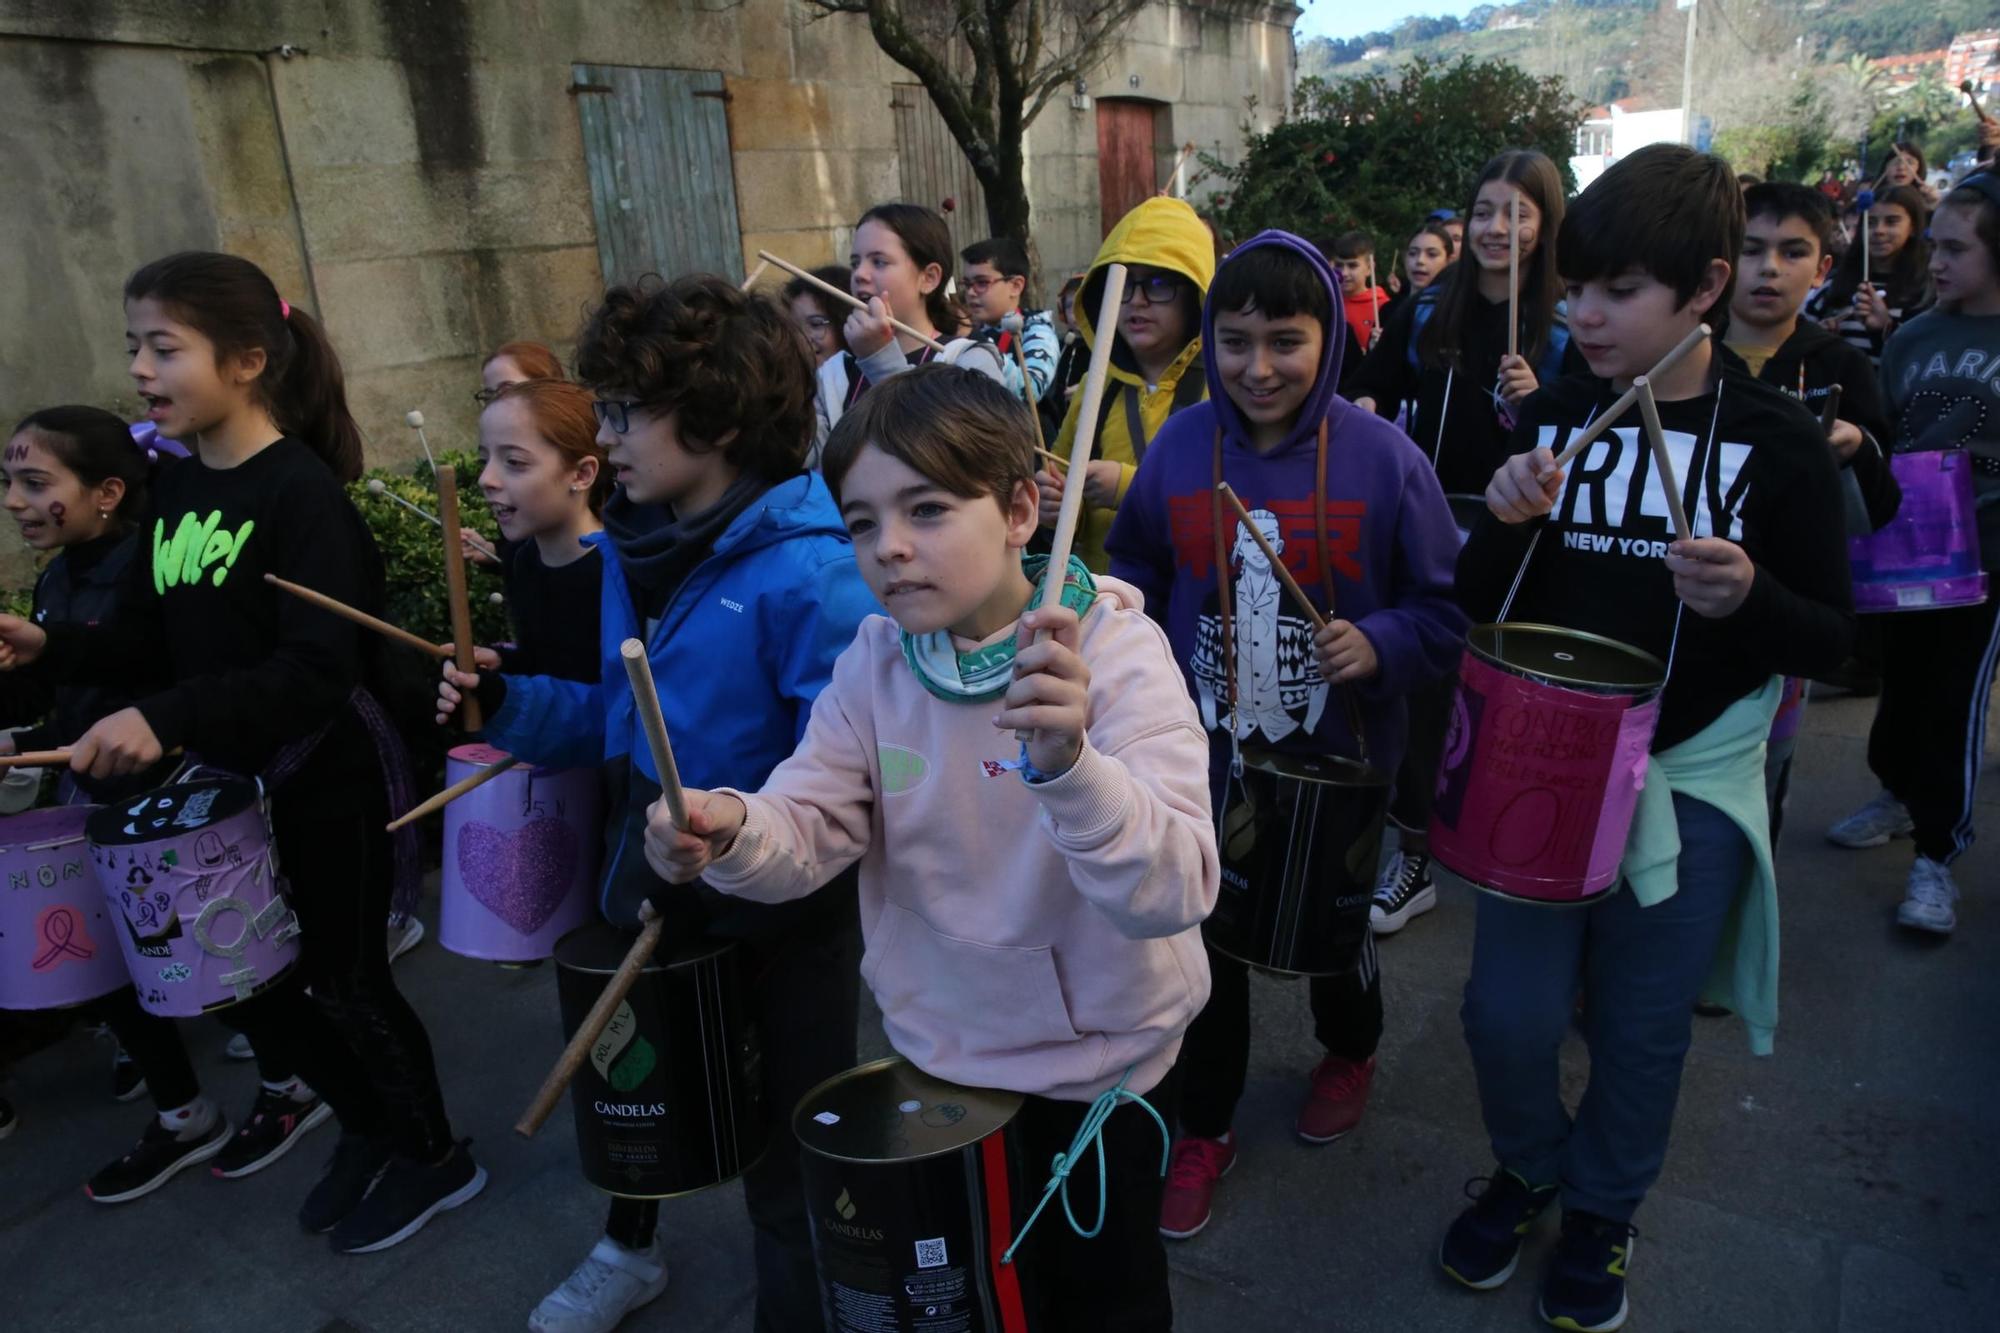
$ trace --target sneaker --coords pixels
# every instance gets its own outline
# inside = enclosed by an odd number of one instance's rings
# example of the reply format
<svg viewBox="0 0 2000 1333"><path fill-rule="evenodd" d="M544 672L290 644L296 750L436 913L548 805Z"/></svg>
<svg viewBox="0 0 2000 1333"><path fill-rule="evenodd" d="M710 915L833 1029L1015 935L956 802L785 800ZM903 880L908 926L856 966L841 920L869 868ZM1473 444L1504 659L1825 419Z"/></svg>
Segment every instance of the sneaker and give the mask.
<svg viewBox="0 0 2000 1333"><path fill-rule="evenodd" d="M388 927L388 960L392 963L416 947L424 940L426 933L423 922L414 915L409 915L399 927L392 918Z"/></svg>
<svg viewBox="0 0 2000 1333"><path fill-rule="evenodd" d="M1949 871L1944 865L1919 854L1913 862L1907 881L1905 899L1898 908L1896 916L1898 924L1906 928L1944 935L1950 935L1956 927L1955 906L1959 892Z"/></svg>
<svg viewBox="0 0 2000 1333"><path fill-rule="evenodd" d="M645 1252L630 1251L607 1237L600 1238L586 1259L531 1314L527 1324L532 1333L609 1333L628 1314L661 1296L669 1281L658 1238Z"/></svg>
<svg viewBox="0 0 2000 1333"><path fill-rule="evenodd" d="M305 1231L316 1234L328 1233L355 1211L388 1165L390 1155L386 1147L369 1137L343 1132L320 1179L309 1192L300 1210L299 1223Z"/></svg>
<svg viewBox="0 0 2000 1333"><path fill-rule="evenodd" d="M1386 935L1396 933L1414 917L1434 909L1437 901L1436 889L1430 872L1431 859L1427 854L1398 852L1387 865L1375 890L1370 910L1371 927L1376 935Z"/></svg>
<svg viewBox="0 0 2000 1333"><path fill-rule="evenodd" d="M254 1048L247 1034L239 1032L234 1034L226 1045L224 1052L228 1059L240 1061L250 1061L256 1058Z"/></svg>
<svg viewBox="0 0 2000 1333"><path fill-rule="evenodd" d="M1513 1171L1501 1169L1489 1177L1466 1182L1465 1193L1475 1202L1454 1220L1439 1247L1439 1263L1449 1277L1475 1290L1490 1290L1501 1286L1514 1274L1523 1240L1556 1194L1556 1186L1534 1187ZM1484 1185L1475 1194L1474 1185Z"/></svg>
<svg viewBox="0 0 2000 1333"><path fill-rule="evenodd" d="M0 1099L0 1139L4 1139L13 1133L18 1122L16 1114L11 1104L4 1099Z"/></svg>
<svg viewBox="0 0 2000 1333"><path fill-rule="evenodd" d="M1343 1136L1357 1126L1366 1107L1376 1063L1373 1057L1358 1063L1328 1054L1311 1072L1308 1097L1297 1118L1295 1129L1301 1140L1314 1145L1329 1143Z"/></svg>
<svg viewBox="0 0 2000 1333"><path fill-rule="evenodd" d="M1914 823L1906 807L1885 789L1859 809L1828 829L1826 836L1833 844L1852 849L1866 849L1886 845L1892 838L1912 834Z"/></svg>
<svg viewBox="0 0 2000 1333"><path fill-rule="evenodd" d="M1631 1225L1579 1211L1564 1211L1561 1236L1543 1280L1539 1306L1542 1319L1554 1327L1581 1333L1609 1333L1622 1327L1628 1315L1626 1284L1637 1232Z"/></svg>
<svg viewBox="0 0 2000 1333"><path fill-rule="evenodd" d="M1188 1136L1180 1139L1173 1146L1167 1182L1163 1191L1160 1225L1161 1236L1182 1241L1196 1235L1209 1223L1213 1195L1217 1184L1234 1166L1237 1152L1229 1139L1213 1139Z"/></svg>
<svg viewBox="0 0 2000 1333"><path fill-rule="evenodd" d="M151 1117L139 1144L130 1152L98 1172L85 1186L87 1196L101 1205L132 1201L156 1190L182 1170L218 1155L228 1143L231 1126L218 1112L207 1130L186 1136L162 1124L157 1116Z"/></svg>
<svg viewBox="0 0 2000 1333"><path fill-rule="evenodd" d="M123 1103L133 1101L147 1092L147 1080L137 1064L121 1046L114 1048L111 1093L115 1101Z"/></svg>
<svg viewBox="0 0 2000 1333"><path fill-rule="evenodd" d="M348 1255L384 1251L416 1234L438 1213L461 1206L479 1194L487 1182L487 1172L472 1159L465 1140L453 1144L443 1163L431 1164L400 1156L392 1159L359 1206L333 1229L331 1243L334 1250Z"/></svg>
<svg viewBox="0 0 2000 1333"><path fill-rule="evenodd" d="M289 1093L261 1086L250 1115L217 1158L210 1171L218 1178L235 1179L251 1175L283 1157L307 1132L331 1118L331 1107L314 1093L302 1102Z"/></svg>

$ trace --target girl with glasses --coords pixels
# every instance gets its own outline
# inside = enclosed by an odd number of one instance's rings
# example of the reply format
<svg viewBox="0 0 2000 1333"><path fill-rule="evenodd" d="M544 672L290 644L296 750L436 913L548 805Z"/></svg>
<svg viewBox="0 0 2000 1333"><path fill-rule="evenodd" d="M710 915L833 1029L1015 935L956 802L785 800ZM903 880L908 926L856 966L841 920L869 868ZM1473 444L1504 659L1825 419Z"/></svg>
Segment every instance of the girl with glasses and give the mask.
<svg viewBox="0 0 2000 1333"><path fill-rule="evenodd" d="M805 335L819 366L848 351L842 328L851 308L839 304L804 279L795 277L784 285L782 293L786 307ZM813 270L813 276L835 287L847 286L850 279L849 270L836 265L827 265Z"/></svg>

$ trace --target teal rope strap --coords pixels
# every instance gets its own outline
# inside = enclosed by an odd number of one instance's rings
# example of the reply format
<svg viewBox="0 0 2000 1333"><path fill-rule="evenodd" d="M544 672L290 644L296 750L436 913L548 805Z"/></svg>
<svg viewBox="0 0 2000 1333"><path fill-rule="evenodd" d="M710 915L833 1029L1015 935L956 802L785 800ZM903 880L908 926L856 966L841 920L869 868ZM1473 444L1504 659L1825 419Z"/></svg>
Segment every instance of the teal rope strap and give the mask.
<svg viewBox="0 0 2000 1333"><path fill-rule="evenodd" d="M1171 1135L1160 1114L1141 1096L1125 1088L1133 1069L1128 1068L1117 1084L1092 1102L1066 1152L1058 1153L1053 1159L1051 1176L1040 1199L1012 1243L1002 1255L1001 1263L1008 1265L1049 1202L1060 1190L1064 1213L1071 1229L1084 1239L1096 1238L1104 1225L1108 1200L1108 1184L1101 1130L1121 1102L1132 1102L1143 1108L1160 1130L1163 1142L1160 1175L1166 1176L1171 1152ZM1100 1188L1097 1220L1087 1229L1078 1223L1068 1196L1068 1177L1086 1148L1095 1146Z"/></svg>

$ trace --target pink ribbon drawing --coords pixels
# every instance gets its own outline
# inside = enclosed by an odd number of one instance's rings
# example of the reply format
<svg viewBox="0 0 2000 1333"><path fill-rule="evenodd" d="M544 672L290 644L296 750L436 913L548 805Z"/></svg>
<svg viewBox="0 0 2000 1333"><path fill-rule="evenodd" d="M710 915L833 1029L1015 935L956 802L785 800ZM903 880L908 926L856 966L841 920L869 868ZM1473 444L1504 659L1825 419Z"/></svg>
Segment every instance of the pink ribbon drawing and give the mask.
<svg viewBox="0 0 2000 1333"><path fill-rule="evenodd" d="M37 924L37 929L48 948L31 962L31 969L38 972L50 970L69 958L88 963L94 956L95 951L80 914L72 906L56 905L43 912Z"/></svg>

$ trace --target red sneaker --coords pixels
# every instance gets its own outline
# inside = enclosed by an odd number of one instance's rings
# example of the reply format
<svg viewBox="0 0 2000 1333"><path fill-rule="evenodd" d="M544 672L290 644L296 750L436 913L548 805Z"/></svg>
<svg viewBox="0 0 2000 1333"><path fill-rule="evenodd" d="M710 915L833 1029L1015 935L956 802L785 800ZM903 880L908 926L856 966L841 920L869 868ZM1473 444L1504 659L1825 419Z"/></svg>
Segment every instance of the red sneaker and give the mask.
<svg viewBox="0 0 2000 1333"><path fill-rule="evenodd" d="M1340 1138L1358 1125L1366 1106L1376 1062L1373 1057L1359 1064L1328 1054L1312 1071L1308 1098L1300 1113L1295 1126L1298 1136L1308 1144L1325 1144Z"/></svg>
<svg viewBox="0 0 2000 1333"><path fill-rule="evenodd" d="M1209 1223L1212 1199L1217 1183L1235 1165L1236 1153L1233 1143L1225 1140L1189 1136L1181 1138L1173 1146L1170 1168L1162 1199L1160 1233L1168 1239L1185 1240L1197 1234Z"/></svg>

